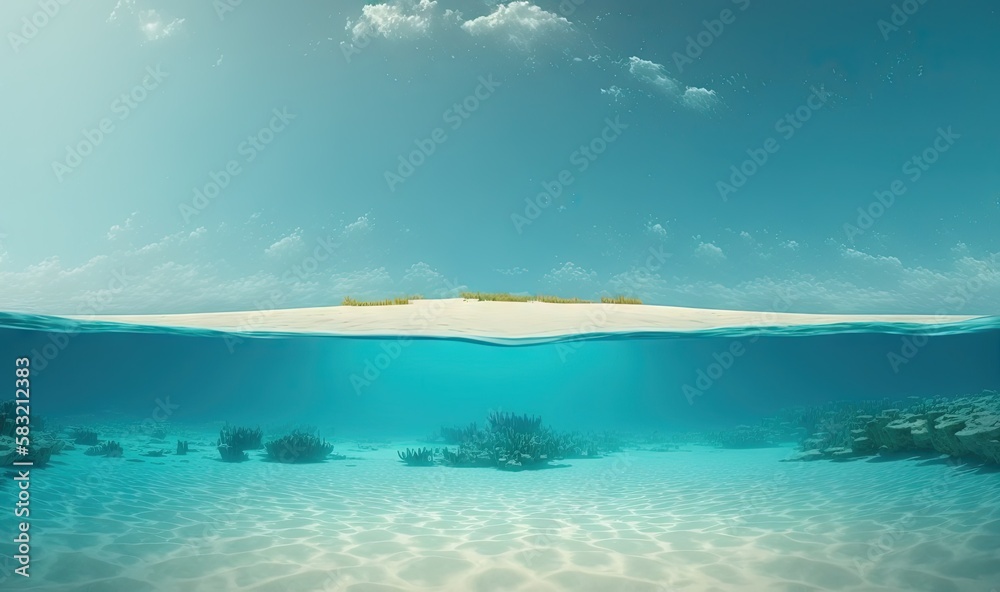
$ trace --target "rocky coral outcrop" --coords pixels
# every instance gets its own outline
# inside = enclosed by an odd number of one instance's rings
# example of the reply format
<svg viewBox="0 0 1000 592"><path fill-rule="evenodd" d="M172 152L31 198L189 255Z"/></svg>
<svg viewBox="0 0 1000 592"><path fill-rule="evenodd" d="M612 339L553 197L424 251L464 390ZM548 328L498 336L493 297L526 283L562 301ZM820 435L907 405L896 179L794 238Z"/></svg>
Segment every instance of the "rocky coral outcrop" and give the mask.
<svg viewBox="0 0 1000 592"><path fill-rule="evenodd" d="M990 463L1000 464L1000 392L985 391L979 395L957 398L941 398L922 400L902 409L890 408L882 409L874 413L858 413L852 416L834 413L842 424L853 426L846 438L833 438L829 431L815 433L801 441L802 451L788 460L845 459L876 454L883 452L934 451L954 457L970 457ZM862 409L866 407L851 403L852 408ZM825 415L830 416L831 412L826 410Z"/></svg>

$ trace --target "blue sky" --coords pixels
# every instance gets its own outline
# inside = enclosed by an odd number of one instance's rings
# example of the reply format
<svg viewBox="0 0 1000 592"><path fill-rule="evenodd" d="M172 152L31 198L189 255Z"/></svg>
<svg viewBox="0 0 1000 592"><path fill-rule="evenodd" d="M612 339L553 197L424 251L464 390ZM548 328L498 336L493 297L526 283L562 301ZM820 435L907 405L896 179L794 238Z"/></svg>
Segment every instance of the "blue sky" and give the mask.
<svg viewBox="0 0 1000 592"><path fill-rule="evenodd" d="M344 296L449 295L457 288L588 297L624 292L655 304L811 312L994 314L1000 310L1000 118L992 100L1000 89L998 10L990 1L831 2L542 0L510 3L439 1L253 3L134 0L52 3L18 0L0 5L2 109L8 116L0 146L0 310L63 314L193 312L338 304Z"/></svg>

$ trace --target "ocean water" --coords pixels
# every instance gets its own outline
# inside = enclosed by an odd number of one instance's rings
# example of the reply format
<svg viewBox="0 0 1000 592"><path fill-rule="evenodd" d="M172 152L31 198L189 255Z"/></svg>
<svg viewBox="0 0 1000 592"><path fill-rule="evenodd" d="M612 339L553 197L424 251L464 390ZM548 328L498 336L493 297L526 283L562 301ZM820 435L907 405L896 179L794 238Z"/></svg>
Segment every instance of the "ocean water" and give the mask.
<svg viewBox="0 0 1000 592"><path fill-rule="evenodd" d="M18 358L29 358L32 439L71 442L80 427L122 444L121 457L87 456L87 445L69 445L30 472L30 516L15 516L22 467L9 467L1 484L2 589L58 591L467 591L471 592L817 590L873 591L906 590L990 592L1000 586L1000 466L966 456L954 457L926 450L876 454L839 461L784 462L796 454L801 434L783 433L763 444L733 447L720 444L719 433L756 425L789 409L878 399L884 408L904 408L931 397L939 401L1000 389L1000 320L991 318L934 328L881 325L717 331L707 333L582 336L527 344L438 339L244 335L70 322L52 317L4 315L0 351L13 381ZM472 423L485 430L494 411L539 416L545 429L605 435L596 457L551 458L532 467L454 467L435 454L429 466L407 466L396 452L419 447L458 449L441 440L440 429ZM324 438L335 446L330 459L313 463L269 462L266 450L250 450L245 462L223 462L216 445L225 426L261 427L265 443L297 430ZM29 549L12 542L22 522L29 524ZM29 556L29 579L13 573L23 562ZM187 455L175 454L178 439L190 443Z"/></svg>

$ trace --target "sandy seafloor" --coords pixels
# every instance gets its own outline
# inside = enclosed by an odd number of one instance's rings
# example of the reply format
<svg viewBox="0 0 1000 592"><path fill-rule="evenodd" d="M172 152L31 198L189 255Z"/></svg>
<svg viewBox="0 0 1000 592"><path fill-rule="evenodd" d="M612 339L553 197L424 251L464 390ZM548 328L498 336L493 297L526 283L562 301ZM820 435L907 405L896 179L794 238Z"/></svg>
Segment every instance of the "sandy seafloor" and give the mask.
<svg viewBox="0 0 1000 592"><path fill-rule="evenodd" d="M105 592L258 590L263 591L647 592L760 590L779 591L890 591L909 590L987 592L1000 585L1000 476L995 471L940 458L879 461L782 463L792 449L719 450L689 446L672 452L626 451L599 459L564 461L570 467L513 473L494 470L404 466L395 451L414 442L365 451L348 442L338 442L336 451L350 458L306 466L262 462L222 463L213 446L203 445L189 455L146 458L141 462L84 456L82 446L55 457L48 468L32 472L32 578L18 580L8 589ZM135 447L126 442L126 458L138 459ZM6 478L0 493L11 493L11 481Z"/></svg>

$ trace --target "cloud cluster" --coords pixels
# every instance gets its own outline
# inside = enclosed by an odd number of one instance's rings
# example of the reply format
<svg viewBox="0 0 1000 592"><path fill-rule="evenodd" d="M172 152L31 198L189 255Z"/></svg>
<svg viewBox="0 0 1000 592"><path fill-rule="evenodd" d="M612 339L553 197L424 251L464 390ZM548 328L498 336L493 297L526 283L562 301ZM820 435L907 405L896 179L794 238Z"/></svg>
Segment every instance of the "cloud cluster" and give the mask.
<svg viewBox="0 0 1000 592"><path fill-rule="evenodd" d="M521 0L497 5L491 13L468 20L464 20L461 13L450 9L441 10L436 0L393 0L385 3L365 5L357 21L348 21L346 27L355 41L365 38L377 37L400 40L428 36L437 27L455 27L473 37L494 37L525 47L539 37L570 30L573 26L566 18L544 10L528 1Z"/></svg>
<svg viewBox="0 0 1000 592"><path fill-rule="evenodd" d="M691 87L683 87L680 82L668 75L663 65L634 56L628 59L628 72L637 80L655 89L666 96L689 108L702 111L710 110L718 104L719 100L715 91L703 88Z"/></svg>
<svg viewBox="0 0 1000 592"><path fill-rule="evenodd" d="M265 255L274 258L281 258L301 251L305 245L302 235L302 228L296 228L293 232L270 245L264 251Z"/></svg>
<svg viewBox="0 0 1000 592"><path fill-rule="evenodd" d="M573 25L566 18L544 10L537 6L523 0L499 5L493 13L464 22L460 27L474 36L499 34L523 41L541 34L569 31Z"/></svg>
<svg viewBox="0 0 1000 592"><path fill-rule="evenodd" d="M138 28L145 36L147 41L153 42L170 37L181 30L186 19L180 18L171 18L163 15L160 11L150 8L142 8L136 5L139 0L118 0L107 20L112 23L123 22L132 22L137 24Z"/></svg>
<svg viewBox="0 0 1000 592"><path fill-rule="evenodd" d="M379 36L390 39L400 39L417 37L427 35L438 16L436 10L438 4L436 0L401 0L391 3L365 5L362 9L362 14L356 23L348 22L347 27L355 38L370 36ZM445 14L446 18L456 14L449 10Z"/></svg>

